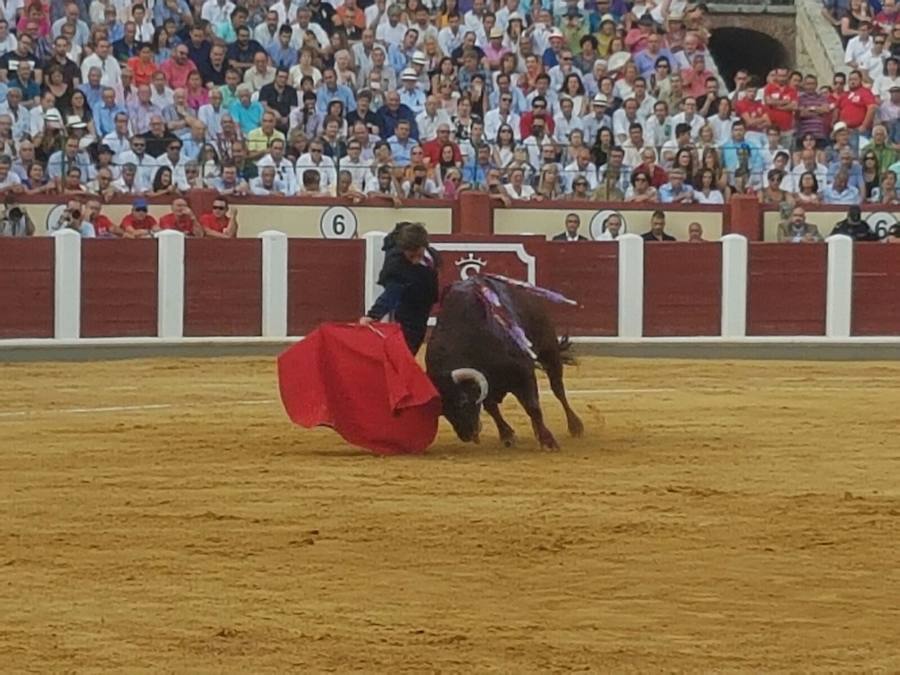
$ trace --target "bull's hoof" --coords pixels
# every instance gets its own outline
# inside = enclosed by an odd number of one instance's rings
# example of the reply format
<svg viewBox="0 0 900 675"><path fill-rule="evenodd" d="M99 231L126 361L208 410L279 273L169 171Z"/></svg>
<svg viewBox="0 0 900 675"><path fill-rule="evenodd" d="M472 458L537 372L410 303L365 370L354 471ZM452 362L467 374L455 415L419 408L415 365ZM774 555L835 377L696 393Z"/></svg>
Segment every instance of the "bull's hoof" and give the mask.
<svg viewBox="0 0 900 675"><path fill-rule="evenodd" d="M568 428L569 433L572 437L579 438L584 435L584 426L582 422L579 418L575 417L575 418L569 421Z"/></svg>
<svg viewBox="0 0 900 675"><path fill-rule="evenodd" d="M547 430L538 436L538 439L542 449L545 448L549 450L553 450L557 451L560 450L560 447L552 433Z"/></svg>
<svg viewBox="0 0 900 675"><path fill-rule="evenodd" d="M517 443L517 439L515 434L510 434L505 436L501 437L501 441L505 448L510 448L515 447Z"/></svg>

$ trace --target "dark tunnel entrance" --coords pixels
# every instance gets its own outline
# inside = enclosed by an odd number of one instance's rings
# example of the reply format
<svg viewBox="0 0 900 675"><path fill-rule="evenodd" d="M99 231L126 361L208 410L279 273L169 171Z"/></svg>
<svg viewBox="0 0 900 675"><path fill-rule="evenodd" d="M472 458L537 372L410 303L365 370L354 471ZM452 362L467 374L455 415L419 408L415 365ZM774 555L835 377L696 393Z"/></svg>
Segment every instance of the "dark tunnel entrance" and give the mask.
<svg viewBox="0 0 900 675"><path fill-rule="evenodd" d="M712 31L709 46L710 51L718 67L720 73L730 90L733 86L735 73L742 68L749 71L761 85L765 84L768 72L777 66L790 66L790 59L786 48L774 37L754 30L742 28L720 28Z"/></svg>

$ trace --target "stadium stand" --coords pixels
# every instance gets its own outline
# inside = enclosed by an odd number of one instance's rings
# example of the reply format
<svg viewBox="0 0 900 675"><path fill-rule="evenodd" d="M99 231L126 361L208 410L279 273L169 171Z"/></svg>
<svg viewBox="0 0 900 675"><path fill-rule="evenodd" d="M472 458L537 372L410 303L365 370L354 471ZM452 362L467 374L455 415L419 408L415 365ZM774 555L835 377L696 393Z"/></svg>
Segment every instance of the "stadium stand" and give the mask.
<svg viewBox="0 0 900 675"><path fill-rule="evenodd" d="M751 194L789 214L792 205L895 204L900 136L900 28L896 1L826 0L822 10L845 41L847 70L828 82L780 67L759 83L744 69L725 82L709 52L708 7L679 0L534 0L278 1L268 7L259 0L150 0L145 4L119 0L83 2L3 0L0 9L0 190L7 206L0 234L26 235L35 228L8 220L19 195L51 195L76 200L56 226L91 224L107 199L120 194L134 198L134 216L146 211L146 198L163 197L173 200L173 217L142 228L124 222L79 229L86 236L149 236L159 227L174 227L188 234L230 235L229 204L247 196L349 197L357 202L453 199L467 190L492 192L498 200L609 201L713 205L727 203L735 194ZM217 191L226 212L195 215L180 196L199 189Z"/></svg>

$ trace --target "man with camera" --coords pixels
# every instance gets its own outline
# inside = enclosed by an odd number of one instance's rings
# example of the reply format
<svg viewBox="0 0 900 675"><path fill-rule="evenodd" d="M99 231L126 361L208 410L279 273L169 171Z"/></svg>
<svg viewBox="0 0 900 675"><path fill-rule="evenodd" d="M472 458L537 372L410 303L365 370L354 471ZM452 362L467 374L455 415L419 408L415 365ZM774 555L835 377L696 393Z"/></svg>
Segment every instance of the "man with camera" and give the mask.
<svg viewBox="0 0 900 675"><path fill-rule="evenodd" d="M66 209L62 213L55 225L51 224L51 231L58 231L65 228L73 230L77 232L84 238L92 238L96 237L96 232L93 225L85 219L85 214L81 202L76 199L69 199L66 205Z"/></svg>
<svg viewBox="0 0 900 675"><path fill-rule="evenodd" d="M0 214L0 237L26 237L33 236L35 231L35 226L30 216L25 209L20 206L11 198L7 198L2 214Z"/></svg>

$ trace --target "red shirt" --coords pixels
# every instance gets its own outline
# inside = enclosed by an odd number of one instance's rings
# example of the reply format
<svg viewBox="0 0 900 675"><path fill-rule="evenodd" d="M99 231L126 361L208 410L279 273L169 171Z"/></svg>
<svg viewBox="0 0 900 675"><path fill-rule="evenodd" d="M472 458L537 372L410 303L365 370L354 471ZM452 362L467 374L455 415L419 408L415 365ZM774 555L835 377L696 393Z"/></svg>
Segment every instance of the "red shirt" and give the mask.
<svg viewBox="0 0 900 675"><path fill-rule="evenodd" d="M224 232L230 221L228 217L218 218L212 213L206 213L201 215L199 220L201 225L205 228L213 230L220 233Z"/></svg>
<svg viewBox="0 0 900 675"><path fill-rule="evenodd" d="M555 127L555 123L552 115L543 112L539 115L532 111L528 111L521 115L520 122L520 128L521 136L523 140L532 134L532 123L535 117L542 117L545 122L545 127L547 135L552 135Z"/></svg>
<svg viewBox="0 0 900 675"><path fill-rule="evenodd" d="M755 118L766 114L767 108L763 103L755 99L751 100L746 96L735 103L735 112L747 123L745 115ZM748 130L757 131L764 131L765 129L756 125L747 125Z"/></svg>
<svg viewBox="0 0 900 675"><path fill-rule="evenodd" d="M461 162L462 158L459 146L455 143L448 141L442 142L436 138L422 144L424 155L430 159L432 166L439 166L441 158L441 151L444 144L448 144L452 146L453 150L453 160L456 162Z"/></svg>
<svg viewBox="0 0 900 675"><path fill-rule="evenodd" d="M194 235L193 220L188 216L177 216L173 213L169 213L161 217L159 223L161 230L177 230L188 236Z"/></svg>
<svg viewBox="0 0 900 675"><path fill-rule="evenodd" d="M114 235L111 231L114 226L111 220L106 216L99 213L92 222L97 237L109 237Z"/></svg>
<svg viewBox="0 0 900 675"><path fill-rule="evenodd" d="M156 226L157 222L151 215L147 214L143 221L136 221L133 214L129 212L123 219L120 224L123 230L127 230L129 227L140 230L151 230Z"/></svg>
<svg viewBox="0 0 900 675"><path fill-rule="evenodd" d="M782 131L790 131L795 128L794 111L767 106L767 111L772 124ZM796 89L787 85L782 86L773 82L765 87L763 91L764 98L773 98L779 100L787 100L797 102L798 98L798 93Z"/></svg>
<svg viewBox="0 0 900 675"><path fill-rule="evenodd" d="M856 129L860 128L866 117L869 105L878 105L872 92L867 88L862 86L854 90L845 92L843 96L838 100L839 119L847 124L850 129Z"/></svg>

